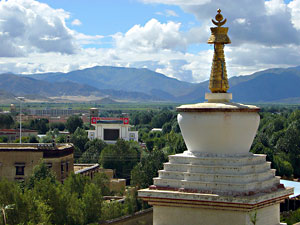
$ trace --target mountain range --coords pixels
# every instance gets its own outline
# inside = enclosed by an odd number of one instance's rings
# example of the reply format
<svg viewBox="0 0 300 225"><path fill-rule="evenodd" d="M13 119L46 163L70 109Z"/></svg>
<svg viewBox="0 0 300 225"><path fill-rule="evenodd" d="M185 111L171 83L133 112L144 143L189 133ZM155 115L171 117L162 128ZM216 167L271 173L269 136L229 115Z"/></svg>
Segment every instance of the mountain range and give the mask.
<svg viewBox="0 0 300 225"><path fill-rule="evenodd" d="M166 101L190 103L204 101L204 94L208 91L208 81L197 83L184 82L147 69L127 68L121 67L98 66L81 70L72 71L68 73L49 73L25 75L17 75L9 73L0 74L0 99L4 98L9 99L19 95L37 98L62 98L65 96L92 96L96 99L105 99L112 102L120 100L133 101ZM237 102L252 103L280 102L289 103L300 103L300 66L296 67L269 69L251 74L246 76L237 76L229 79L230 88L228 92L233 93L233 101Z"/></svg>

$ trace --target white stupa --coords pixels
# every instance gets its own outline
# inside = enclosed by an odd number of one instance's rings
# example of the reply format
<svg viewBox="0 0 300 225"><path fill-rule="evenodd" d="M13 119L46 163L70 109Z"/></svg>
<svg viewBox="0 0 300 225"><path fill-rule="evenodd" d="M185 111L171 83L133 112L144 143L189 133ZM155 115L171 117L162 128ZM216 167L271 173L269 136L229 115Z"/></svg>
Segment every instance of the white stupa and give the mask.
<svg viewBox="0 0 300 225"><path fill-rule="evenodd" d="M216 27L211 28L212 34L208 42L214 44L214 56L210 81L210 88L212 92L205 95L207 102L190 105L184 105L177 108L178 113L178 121L188 150L183 153L169 156L169 162L164 164L164 169L159 172L159 177L154 178L154 185L139 191L139 197L153 205L153 225L263 225L280 225L280 202L293 193L293 188L287 188L280 184L280 178L275 176L275 170L270 168L270 162L266 161L266 155L253 154L249 152L252 143L258 128L260 118L258 114L259 108L255 106L231 103L231 94L226 92L229 87L227 77L224 53L224 44L230 44L227 34L228 28L221 26L226 22L218 10L215 23Z"/></svg>

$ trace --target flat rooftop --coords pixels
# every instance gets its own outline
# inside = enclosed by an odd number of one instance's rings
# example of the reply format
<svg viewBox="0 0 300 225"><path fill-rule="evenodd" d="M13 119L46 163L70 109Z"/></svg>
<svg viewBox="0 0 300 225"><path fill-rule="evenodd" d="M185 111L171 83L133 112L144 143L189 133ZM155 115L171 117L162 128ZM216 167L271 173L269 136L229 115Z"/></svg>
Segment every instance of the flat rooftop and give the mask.
<svg viewBox="0 0 300 225"><path fill-rule="evenodd" d="M63 143L65 144L59 143L58 143L54 145L51 143L21 143L23 144L17 143L0 143L0 150L4 150L5 149L10 150L8 149L15 150L25 149L38 150L42 150L46 149L51 150L62 150L66 149L73 148L73 145L69 143Z"/></svg>
<svg viewBox="0 0 300 225"><path fill-rule="evenodd" d="M56 157L60 157L68 155L73 154L74 148L74 146L70 143L65 143L61 144L61 143L57 144L47 143L21 143L23 144L15 143L0 143L0 152L43 152L43 157L47 158Z"/></svg>

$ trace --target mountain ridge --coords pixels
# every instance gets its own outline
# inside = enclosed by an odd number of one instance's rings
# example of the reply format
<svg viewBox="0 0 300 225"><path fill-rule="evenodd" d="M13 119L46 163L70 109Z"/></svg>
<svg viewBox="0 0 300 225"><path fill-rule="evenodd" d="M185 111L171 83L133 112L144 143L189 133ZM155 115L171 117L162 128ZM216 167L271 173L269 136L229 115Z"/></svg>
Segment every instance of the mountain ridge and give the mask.
<svg viewBox="0 0 300 225"><path fill-rule="evenodd" d="M209 92L208 85L209 81L205 81L200 83L192 83L181 81L147 69L103 66L98 66L87 69L72 71L68 73L49 73L25 75L15 75L10 73L0 74L0 89L4 94L1 96L22 95L38 95L46 97L62 96L66 95L73 96L95 96L101 98L109 98L113 100L146 101L167 101L187 103L192 103L204 101L205 92ZM233 101L248 103L280 102L289 103L300 103L300 66L297 67L269 69L256 72L250 75L230 77L229 81L230 89L227 91L233 93Z"/></svg>

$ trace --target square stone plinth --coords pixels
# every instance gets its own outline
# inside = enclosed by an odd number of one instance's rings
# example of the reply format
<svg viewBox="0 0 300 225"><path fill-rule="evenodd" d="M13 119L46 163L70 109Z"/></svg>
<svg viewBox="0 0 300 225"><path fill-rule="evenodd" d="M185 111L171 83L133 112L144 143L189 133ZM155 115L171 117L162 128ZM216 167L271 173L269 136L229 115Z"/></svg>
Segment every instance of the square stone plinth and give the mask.
<svg viewBox="0 0 300 225"><path fill-rule="evenodd" d="M182 206L178 205L177 207L164 205L153 205L153 225L253 225L254 220L256 223L256 225L280 225L280 213L279 211L280 207L280 203L274 205L252 211L249 212L245 211L234 211L230 210L197 208ZM256 213L256 219L254 218ZM251 217L253 220L251 223Z"/></svg>
<svg viewBox="0 0 300 225"><path fill-rule="evenodd" d="M283 188L271 193L262 193L249 196L240 196L236 197L232 196L222 196L214 194L189 193L167 190L156 190L144 189L139 191L139 196L153 206L154 210L153 219L153 225L219 225L254 225L251 221L255 220L255 225L280 225L280 202L289 196L293 192L293 188Z"/></svg>
<svg viewBox="0 0 300 225"><path fill-rule="evenodd" d="M207 102L229 102L232 98L232 93L205 93L205 99L209 101Z"/></svg>

